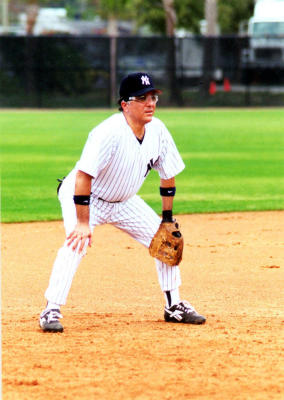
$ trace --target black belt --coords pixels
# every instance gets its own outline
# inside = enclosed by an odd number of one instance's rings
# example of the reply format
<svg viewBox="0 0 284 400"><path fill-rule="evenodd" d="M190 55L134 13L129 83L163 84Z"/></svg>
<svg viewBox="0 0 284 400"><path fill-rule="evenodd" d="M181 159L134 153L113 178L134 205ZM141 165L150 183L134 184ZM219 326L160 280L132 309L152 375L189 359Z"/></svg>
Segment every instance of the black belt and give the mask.
<svg viewBox="0 0 284 400"><path fill-rule="evenodd" d="M103 199L99 197L98 198L98 199L104 202L113 203L111 204L116 203L121 203L121 201L108 201Z"/></svg>

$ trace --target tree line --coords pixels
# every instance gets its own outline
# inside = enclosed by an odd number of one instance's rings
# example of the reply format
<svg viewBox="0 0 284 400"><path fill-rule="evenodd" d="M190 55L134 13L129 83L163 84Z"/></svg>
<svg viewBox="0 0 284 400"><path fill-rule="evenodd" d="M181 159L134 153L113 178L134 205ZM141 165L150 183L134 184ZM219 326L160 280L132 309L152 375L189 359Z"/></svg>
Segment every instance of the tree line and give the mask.
<svg viewBox="0 0 284 400"><path fill-rule="evenodd" d="M216 8L216 23L219 29L219 34L234 34L238 32L240 23L249 19L253 12L255 0L55 0L10 0L9 7L14 10L26 7L34 12L35 7L64 7L67 9L69 18L91 19L98 16L108 21L110 26L115 28L117 20L129 20L134 21L133 35L142 26L148 27L149 30L155 34L173 34L176 29L183 29L192 33L200 33L200 21L205 19L205 14L206 6L210 5Z"/></svg>

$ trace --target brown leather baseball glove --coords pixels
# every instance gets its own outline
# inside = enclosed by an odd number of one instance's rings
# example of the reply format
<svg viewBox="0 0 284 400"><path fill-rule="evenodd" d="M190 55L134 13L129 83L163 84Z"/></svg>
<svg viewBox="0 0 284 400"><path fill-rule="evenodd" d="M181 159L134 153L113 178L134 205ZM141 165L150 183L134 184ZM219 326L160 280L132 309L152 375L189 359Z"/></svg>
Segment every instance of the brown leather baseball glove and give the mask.
<svg viewBox="0 0 284 400"><path fill-rule="evenodd" d="M177 265L181 262L182 258L183 246L184 241L177 222L173 221L174 222L161 222L160 226L158 230L152 240L149 249L150 255L171 266Z"/></svg>

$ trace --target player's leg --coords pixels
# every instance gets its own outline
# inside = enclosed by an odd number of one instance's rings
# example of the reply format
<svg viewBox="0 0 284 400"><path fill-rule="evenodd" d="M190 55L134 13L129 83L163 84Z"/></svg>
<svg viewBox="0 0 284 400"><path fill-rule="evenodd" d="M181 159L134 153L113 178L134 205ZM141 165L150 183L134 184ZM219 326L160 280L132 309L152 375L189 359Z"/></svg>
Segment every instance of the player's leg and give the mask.
<svg viewBox="0 0 284 400"><path fill-rule="evenodd" d="M205 318L197 313L195 309L187 302L180 300L179 287L181 283L180 271L179 266L169 266L157 259L155 260L160 286L164 294L166 302L164 313L165 320L168 322L176 322L200 324L205 322ZM135 196L123 204L117 206L118 211L116 215L117 219L115 225L126 232L135 239L148 248L149 247L153 237L157 231L161 222L160 218L139 196Z"/></svg>
<svg viewBox="0 0 284 400"><path fill-rule="evenodd" d="M40 326L44 331L57 332L63 332L63 327L59 321L62 316L60 313L60 307L65 304L75 273L85 252L79 253L77 248L74 252L71 247L67 246L67 242L66 239L64 245L59 249L51 271L48 288L46 289L45 296L47 303L45 310L41 313L40 320ZM74 229L77 219L75 206L73 201L74 181L74 177L71 175L66 178L61 186L59 193L59 199L61 204L66 236Z"/></svg>
<svg viewBox="0 0 284 400"><path fill-rule="evenodd" d="M85 251L80 254L77 249L74 252L71 247L67 246L67 240L65 240L64 244L59 250L53 265L48 287L45 293L45 296L49 304L55 307L56 305L60 306L65 304L71 285L74 275L85 252ZM71 233L77 223L76 210L73 200L74 186L74 176L71 175L66 178L62 184L59 193L59 199L61 204L63 220L66 234L66 238Z"/></svg>
<svg viewBox="0 0 284 400"><path fill-rule="evenodd" d="M61 306L66 304L67 297L71 287L73 279L81 261L87 250L88 243L87 241L82 252L78 252L79 244L74 252L71 246L67 246L67 240L59 250L53 265L48 287L45 293L47 304L46 308L41 315L40 322L41 327L46 331L51 331L55 332L64 330L58 319L62 317L59 311ZM74 185L73 181L68 177L64 180L59 193L59 197L61 204L66 236L68 236L74 228L77 222L76 209L73 201ZM90 212L91 216L90 221L91 230L96 225L104 221L100 214L104 214L104 210L100 210L100 207L96 207L96 213L92 212L93 205L90 205Z"/></svg>
<svg viewBox="0 0 284 400"><path fill-rule="evenodd" d="M64 244L59 250L53 265L52 272L50 278L48 287L45 293L45 296L49 304L50 309L52 305L58 305L59 307L66 304L67 297L70 290L73 279L79 265L83 257L86 253L88 242L86 242L84 249L81 253L78 252L79 244L74 252L71 247L67 245L67 240Z"/></svg>
<svg viewBox="0 0 284 400"><path fill-rule="evenodd" d="M60 307L65 304L75 274L84 254L85 254L88 243L86 243L83 252L78 252L79 244L74 252L69 245L68 247L66 240L64 244L59 250L52 269L48 287L45 293L45 296L47 300L47 304L45 309L40 316L40 325L44 331L58 332L62 332L63 328L59 320L62 316L60 313Z"/></svg>
<svg viewBox="0 0 284 400"><path fill-rule="evenodd" d="M157 231L161 222L161 218L155 213L153 209L138 196L134 196L125 203L117 206L117 212L115 215L116 219L113 223L119 228L126 232L135 239L148 248L149 247L153 237ZM168 303L170 296L173 296L172 302L180 302L178 289L181 283L180 270L178 266L170 266L156 259L155 260L159 282L162 290L165 294L165 298Z"/></svg>

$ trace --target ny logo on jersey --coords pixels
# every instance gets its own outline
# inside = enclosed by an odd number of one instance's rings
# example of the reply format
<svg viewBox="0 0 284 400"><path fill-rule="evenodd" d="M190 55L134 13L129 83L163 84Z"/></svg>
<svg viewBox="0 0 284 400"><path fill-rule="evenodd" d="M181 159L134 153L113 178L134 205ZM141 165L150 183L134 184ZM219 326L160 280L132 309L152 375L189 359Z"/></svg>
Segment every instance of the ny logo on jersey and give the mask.
<svg viewBox="0 0 284 400"><path fill-rule="evenodd" d="M145 174L144 177L146 177L153 167L154 163L153 164L153 159L151 159L147 166L147 169Z"/></svg>
<svg viewBox="0 0 284 400"><path fill-rule="evenodd" d="M150 85L149 77L145 75L143 75L142 77L141 75L141 80L143 85Z"/></svg>

